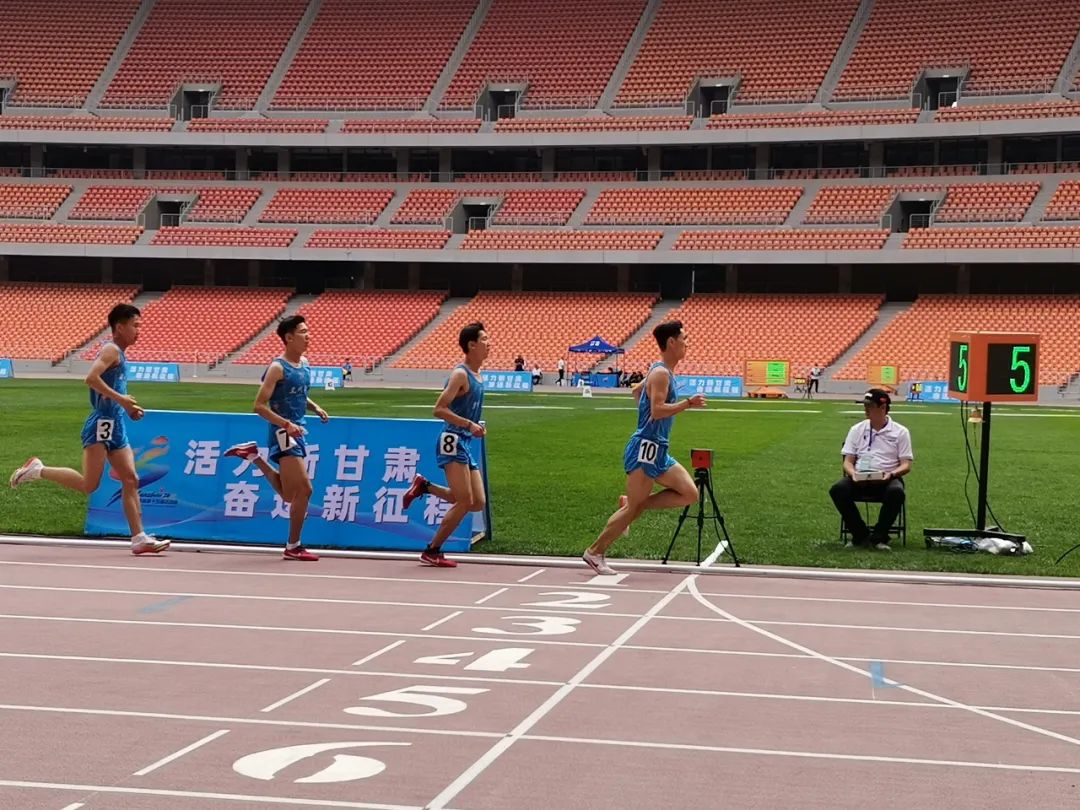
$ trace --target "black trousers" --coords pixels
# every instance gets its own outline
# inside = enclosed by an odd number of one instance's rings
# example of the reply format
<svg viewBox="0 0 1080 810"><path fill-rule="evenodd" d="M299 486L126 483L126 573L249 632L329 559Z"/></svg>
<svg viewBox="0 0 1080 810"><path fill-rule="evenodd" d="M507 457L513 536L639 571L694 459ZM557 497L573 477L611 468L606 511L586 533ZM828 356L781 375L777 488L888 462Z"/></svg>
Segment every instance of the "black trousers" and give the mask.
<svg viewBox="0 0 1080 810"><path fill-rule="evenodd" d="M815 391L819 391L819 380L814 378L810 378L808 382L807 387L807 393L809 394Z"/></svg>
<svg viewBox="0 0 1080 810"><path fill-rule="evenodd" d="M829 494L856 543L865 543L871 536L855 498L856 494L881 500L881 507L878 520L872 532L874 542L888 542L888 531L898 516L906 496L903 480L899 478L893 478L886 482L866 482L856 483L846 476L830 487Z"/></svg>

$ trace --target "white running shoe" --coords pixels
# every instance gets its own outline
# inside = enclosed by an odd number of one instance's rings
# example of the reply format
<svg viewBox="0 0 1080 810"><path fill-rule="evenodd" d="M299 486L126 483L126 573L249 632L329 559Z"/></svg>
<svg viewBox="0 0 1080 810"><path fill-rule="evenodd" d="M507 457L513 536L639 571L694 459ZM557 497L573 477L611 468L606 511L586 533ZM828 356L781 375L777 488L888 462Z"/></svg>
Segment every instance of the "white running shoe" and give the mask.
<svg viewBox="0 0 1080 810"><path fill-rule="evenodd" d="M167 550L170 546L170 541L166 539L159 539L144 532L141 532L132 538L131 550L133 555L140 555L150 553L159 553Z"/></svg>
<svg viewBox="0 0 1080 810"><path fill-rule="evenodd" d="M256 442L244 442L232 446L223 452L223 456L230 457L228 456L237 457L249 461L254 461L259 455L259 449Z"/></svg>
<svg viewBox="0 0 1080 810"><path fill-rule="evenodd" d="M41 471L44 466L38 457L31 457L20 467L11 474L9 481L11 487L15 488L22 484L39 479Z"/></svg>
<svg viewBox="0 0 1080 810"><path fill-rule="evenodd" d="M597 574L604 575L616 575L616 572L608 566L603 555L594 555L587 550L583 553L582 558Z"/></svg>
<svg viewBox="0 0 1080 810"><path fill-rule="evenodd" d="M618 508L621 509L625 508L628 504L628 496L624 494L624 495L619 496L618 504ZM630 537L629 524L623 531L621 537Z"/></svg>

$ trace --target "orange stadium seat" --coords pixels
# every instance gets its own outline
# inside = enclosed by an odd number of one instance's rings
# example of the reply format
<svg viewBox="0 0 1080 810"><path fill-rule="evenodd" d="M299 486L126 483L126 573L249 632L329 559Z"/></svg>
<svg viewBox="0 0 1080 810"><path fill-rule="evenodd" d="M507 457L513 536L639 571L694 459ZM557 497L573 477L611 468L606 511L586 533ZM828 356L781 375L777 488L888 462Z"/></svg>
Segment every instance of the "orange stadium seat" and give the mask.
<svg viewBox="0 0 1080 810"><path fill-rule="evenodd" d="M1058 101L1054 102L1036 102L1005 104L979 104L957 107L945 107L938 110L935 115L935 120L944 123L964 121L1033 119L1063 117L1080 117L1080 103L1072 101Z"/></svg>
<svg viewBox="0 0 1080 810"><path fill-rule="evenodd" d="M394 363L393 367L403 369L447 369L461 361L461 351L457 344L457 336L462 327L473 321L481 321L493 337L491 352L484 366L490 369L508 370L513 368L513 360L520 352L529 362L538 361L543 370L550 373L560 357L567 359L567 349L598 332L618 346L630 338L647 320L657 295L649 293L549 293L481 292L470 301L460 307Z"/></svg>
<svg viewBox="0 0 1080 810"><path fill-rule="evenodd" d="M990 183L963 185L953 184L948 186L946 197L935 213L935 222L1018 221L1024 217L1041 186L1039 182L1027 183Z"/></svg>
<svg viewBox="0 0 1080 810"><path fill-rule="evenodd" d="M50 219L71 192L72 188L66 185L33 183L35 184L22 184L0 185L0 217L15 218Z"/></svg>
<svg viewBox="0 0 1080 810"><path fill-rule="evenodd" d="M946 380L948 358L942 347L947 345L949 331L963 329L1040 334L1039 381L1041 385L1058 384L1070 374L1080 368L1080 296L1072 295L964 295L921 295L911 308L897 316L841 369L833 375L838 380L865 380L867 365L873 363L898 364L905 380Z"/></svg>
<svg viewBox="0 0 1080 810"><path fill-rule="evenodd" d="M740 102L812 101L859 6L859 0L664 0L616 97L616 104L624 106L663 106L683 103L697 77L712 78L741 77L736 96Z"/></svg>
<svg viewBox="0 0 1080 810"><path fill-rule="evenodd" d="M694 119L689 116L615 116L609 117L549 118L516 118L499 120L495 126L495 131L501 133L528 132L584 132L607 131L678 130L688 130Z"/></svg>
<svg viewBox="0 0 1080 810"><path fill-rule="evenodd" d="M129 226L91 226L48 223L34 224L0 224L0 243L41 243L129 245L135 243L143 231L143 227Z"/></svg>
<svg viewBox="0 0 1080 810"><path fill-rule="evenodd" d="M268 119L260 118L246 119L202 118L189 120L187 128L189 132L290 133L324 133L329 125L329 119Z"/></svg>
<svg viewBox="0 0 1080 810"><path fill-rule="evenodd" d="M393 197L395 192L391 189L285 188L277 192L259 217L259 222L324 223L363 224L374 223Z"/></svg>
<svg viewBox="0 0 1080 810"><path fill-rule="evenodd" d="M916 122L920 113L919 109L902 108L897 109L841 110L821 110L787 113L727 114L711 116L706 127L710 129L739 129L783 127L787 128L806 127L855 126L910 124Z"/></svg>
<svg viewBox="0 0 1080 810"><path fill-rule="evenodd" d="M290 246L298 232L294 229L247 228L169 227L162 227L151 240L150 244L160 246L204 246L286 248Z"/></svg>
<svg viewBox="0 0 1080 810"><path fill-rule="evenodd" d="M168 132L172 130L176 120L171 118L107 117L85 116L13 116L5 115L0 117L0 129L83 131Z"/></svg>
<svg viewBox="0 0 1080 810"><path fill-rule="evenodd" d="M948 228L944 227L914 228L909 231L901 247L907 249L1072 249L1080 246L1080 227L1017 226L993 228Z"/></svg>
<svg viewBox="0 0 1080 810"><path fill-rule="evenodd" d="M1048 220L1080 220L1080 181L1062 181L1053 195L1046 208L1043 219Z"/></svg>
<svg viewBox="0 0 1080 810"><path fill-rule="evenodd" d="M220 83L221 89L214 101L218 109L252 109L308 5L307 0L231 0L225 3L214 0L157 0L113 78L101 103L102 107L164 106L170 103L179 85L185 82Z"/></svg>
<svg viewBox="0 0 1080 810"><path fill-rule="evenodd" d="M425 291L415 292L356 290L328 290L311 303L305 305L297 311L308 320L313 336L307 356L312 365L327 365L340 366L349 358L356 367L369 366L395 352L435 317L447 295L443 292ZM277 334L270 334L250 349L235 362L242 364L266 364L281 353L282 344Z"/></svg>
<svg viewBox="0 0 1080 810"><path fill-rule="evenodd" d="M963 87L965 93L1002 95L1011 92L1049 92L1080 29L1080 5L1049 0L1031 0L1020 7L1010 7L997 0L971 0L960 5L946 0L876 0L864 29L842 73L833 98L840 99L907 97L920 71L925 68L971 68Z"/></svg>
<svg viewBox="0 0 1080 810"><path fill-rule="evenodd" d="M672 249L679 250L716 250L733 251L762 250L878 250L883 248L889 237L889 230L816 229L812 230L782 230L687 231L680 234Z"/></svg>
<svg viewBox="0 0 1080 810"><path fill-rule="evenodd" d="M6 323L2 354L13 359L41 359L55 363L105 329L108 311L118 303L132 302L138 289L131 285L83 284L60 284L5 282L0 284L0 307L6 312L20 314Z"/></svg>
<svg viewBox="0 0 1080 810"><path fill-rule="evenodd" d="M422 133L474 133L479 131L484 122L479 119L449 119L415 118L413 119L348 119L344 121L341 131L346 134Z"/></svg>
<svg viewBox="0 0 1080 810"><path fill-rule="evenodd" d="M520 82L526 85L523 106L591 108L596 106L646 6L646 0L592 0L584 14L582 4L576 0L548 0L538 3L528 0L494 0L441 101L443 108L472 109L480 91L488 82Z"/></svg>
<svg viewBox="0 0 1080 810"><path fill-rule="evenodd" d="M699 224L783 224L803 192L802 187L746 186L730 188L679 188L615 189L602 191L586 218L586 223L599 225L628 224L684 225Z"/></svg>
<svg viewBox="0 0 1080 810"><path fill-rule="evenodd" d="M742 376L746 360L788 360L793 377L815 365L832 363L875 321L883 297L876 295L819 295L699 294L691 297L667 315L667 320L681 320L689 336L691 348L679 367L679 373ZM657 346L650 336L645 336L628 349L621 366L628 370L645 370L657 357Z"/></svg>
<svg viewBox="0 0 1080 810"><path fill-rule="evenodd" d="M142 324L138 342L126 352L128 359L138 361L165 362L195 362L213 364L252 339L275 318L283 312L292 291L272 288L213 288L174 286L161 297L151 302L142 309ZM84 359L92 359L97 350L95 346L83 355Z"/></svg>
<svg viewBox="0 0 1080 810"><path fill-rule="evenodd" d="M859 185L825 186L819 190L804 218L804 222L810 224L835 223L879 223L898 193L902 191L937 191L939 187L924 185L920 186L902 185L879 185Z"/></svg>
<svg viewBox="0 0 1080 810"><path fill-rule="evenodd" d="M323 0L318 14L273 99L272 109L393 110L418 110L423 106L477 7L478 0L446 0L437 4L424 0Z"/></svg>
<svg viewBox="0 0 1080 810"><path fill-rule="evenodd" d="M92 186L85 191L68 216L73 219L118 220L134 220L155 194L192 195L197 199L185 216L186 221L225 222L240 222L261 194L261 190L253 187L222 186L214 187L160 187L148 186Z"/></svg>
<svg viewBox="0 0 1080 810"><path fill-rule="evenodd" d="M461 250L485 250L508 251L528 250L619 251L650 251L655 249L662 237L662 232L592 230L588 231L556 230L511 231L507 230L469 231L461 246Z"/></svg>
<svg viewBox="0 0 1080 810"><path fill-rule="evenodd" d="M320 230L313 233L305 246L309 248L410 250L415 249L442 249L451 236L450 231L440 230L402 230L371 229L367 230Z"/></svg>

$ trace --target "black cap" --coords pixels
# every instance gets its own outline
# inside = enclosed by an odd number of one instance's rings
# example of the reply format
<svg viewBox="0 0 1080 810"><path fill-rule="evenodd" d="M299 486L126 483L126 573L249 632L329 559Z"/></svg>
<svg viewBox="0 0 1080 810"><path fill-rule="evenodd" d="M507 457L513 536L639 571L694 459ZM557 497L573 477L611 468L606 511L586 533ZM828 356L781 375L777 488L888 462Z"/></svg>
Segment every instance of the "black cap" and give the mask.
<svg viewBox="0 0 1080 810"><path fill-rule="evenodd" d="M888 392L880 388L872 388L867 391L859 402L862 404L887 405L891 405L891 398Z"/></svg>

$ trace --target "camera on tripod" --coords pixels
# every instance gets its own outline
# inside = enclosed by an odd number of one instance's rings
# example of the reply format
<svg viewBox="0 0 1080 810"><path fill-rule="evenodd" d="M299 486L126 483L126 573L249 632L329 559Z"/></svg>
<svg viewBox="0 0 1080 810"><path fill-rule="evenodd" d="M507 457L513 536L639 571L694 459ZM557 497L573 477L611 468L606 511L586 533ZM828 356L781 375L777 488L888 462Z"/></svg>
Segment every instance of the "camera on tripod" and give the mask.
<svg viewBox="0 0 1080 810"><path fill-rule="evenodd" d="M705 470L711 470L713 466L713 449L691 449L691 464L694 471Z"/></svg>

